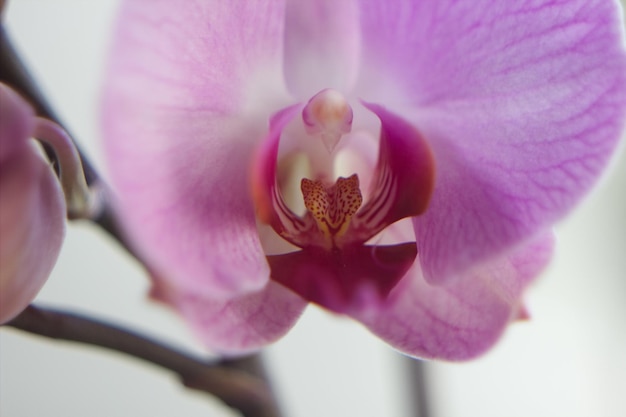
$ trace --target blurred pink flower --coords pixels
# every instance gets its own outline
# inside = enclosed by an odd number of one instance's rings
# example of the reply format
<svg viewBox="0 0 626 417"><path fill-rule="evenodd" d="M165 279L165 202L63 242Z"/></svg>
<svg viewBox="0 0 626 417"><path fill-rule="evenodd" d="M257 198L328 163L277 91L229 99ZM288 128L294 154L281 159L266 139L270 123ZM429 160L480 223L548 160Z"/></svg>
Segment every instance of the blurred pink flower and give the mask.
<svg viewBox="0 0 626 417"><path fill-rule="evenodd" d="M492 346L510 320L523 316L521 293L551 259L552 228L589 190L607 165L622 132L626 101L626 68L619 3L611 0L497 2L481 0L232 1L135 1L123 2L105 89L104 110L105 144L125 223L138 249L155 272L152 296L177 308L211 349L233 353L254 350L279 338L294 324L308 300L356 319L393 346L411 356L459 360L474 357Z"/></svg>
<svg viewBox="0 0 626 417"><path fill-rule="evenodd" d="M45 282L56 262L64 236L66 208L63 192L54 172L30 139L49 122L36 118L30 105L7 86L0 83L0 323L5 323L21 312L35 297Z"/></svg>

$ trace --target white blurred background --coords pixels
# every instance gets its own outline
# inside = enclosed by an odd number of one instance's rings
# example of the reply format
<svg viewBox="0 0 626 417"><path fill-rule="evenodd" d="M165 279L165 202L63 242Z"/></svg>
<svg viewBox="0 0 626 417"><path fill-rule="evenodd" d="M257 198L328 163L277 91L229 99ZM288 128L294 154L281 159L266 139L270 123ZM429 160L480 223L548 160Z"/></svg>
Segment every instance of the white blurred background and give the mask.
<svg viewBox="0 0 626 417"><path fill-rule="evenodd" d="M527 294L533 320L511 326L497 347L480 359L464 364L428 363L429 389L434 417L626 417L626 155L622 155L598 189L568 220L558 226L559 243L556 258L547 272ZM184 389L172 375L128 357L68 343L51 341L3 327L0 331L0 416L7 417L212 416L217 417L238 415L205 396ZM270 370L287 417L351 416L366 417L410 417L407 361L354 322L332 316L316 308L310 308L294 329L267 351ZM17 0L9 2L4 20L13 40L53 105L102 173L106 173L98 145L98 97L108 36L117 1L95 0ZM146 300L147 280L138 265L95 227L82 223L70 225L60 260L36 302L86 312L134 327L198 353L203 352L174 314Z"/></svg>

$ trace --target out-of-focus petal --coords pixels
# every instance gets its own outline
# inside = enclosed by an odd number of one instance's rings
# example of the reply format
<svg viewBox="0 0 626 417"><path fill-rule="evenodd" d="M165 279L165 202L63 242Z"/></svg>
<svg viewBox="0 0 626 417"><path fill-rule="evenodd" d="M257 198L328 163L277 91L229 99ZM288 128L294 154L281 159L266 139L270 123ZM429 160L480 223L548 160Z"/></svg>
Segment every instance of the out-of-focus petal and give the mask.
<svg viewBox="0 0 626 417"><path fill-rule="evenodd" d="M65 204L62 191L53 171L40 155L33 144L28 143L34 125L32 109L17 94L0 84L0 146L2 153L0 160L0 324L10 320L20 312L32 301L47 279L57 259L64 236L65 224Z"/></svg>
<svg viewBox="0 0 626 417"><path fill-rule="evenodd" d="M506 258L481 267L444 285L429 285L423 278L417 261L414 267L392 292L388 309L375 315L356 317L376 334L399 350L412 356L450 360L464 360L478 356L494 344L510 321L518 318L522 292L546 265L552 256L553 238L550 234L535 241Z"/></svg>
<svg viewBox="0 0 626 417"><path fill-rule="evenodd" d="M262 290L227 300L205 296L192 292L180 291L156 277L151 296L155 299L175 307L191 326L198 337L206 346L215 352L227 355L238 355L257 350L283 336L296 322L308 303L281 285L270 280Z"/></svg>
<svg viewBox="0 0 626 417"><path fill-rule="evenodd" d="M620 137L626 106L626 60L622 38L621 10L617 1L593 0L514 2L432 0L387 2L363 0L361 17L364 59L359 91L365 99L383 103L413 121L432 146L438 170L435 191L428 211L414 221L424 276L430 281L444 280L475 264L507 253L519 242L532 237L565 215L593 185L606 165Z"/></svg>
<svg viewBox="0 0 626 417"><path fill-rule="evenodd" d="M267 121L273 109L282 107L286 92L282 76L284 5L281 1L258 2L240 1L125 1L120 12L104 94L104 115L105 147L115 188L119 195L120 212L134 242L149 264L191 290L215 296L263 288L270 274L257 235L254 212L248 188L249 163L255 144L267 132Z"/></svg>
<svg viewBox="0 0 626 417"><path fill-rule="evenodd" d="M285 75L290 91L300 100L305 100L323 89L332 88L345 92L349 91L357 76L360 56L360 35L358 15L358 6L356 0L317 0L313 1L287 0L285 31Z"/></svg>
<svg viewBox="0 0 626 417"><path fill-rule="evenodd" d="M35 124L35 117L33 109L20 97L11 89L7 85L0 83L0 123L0 163L2 163L16 153L24 150L28 145L27 140L34 130Z"/></svg>

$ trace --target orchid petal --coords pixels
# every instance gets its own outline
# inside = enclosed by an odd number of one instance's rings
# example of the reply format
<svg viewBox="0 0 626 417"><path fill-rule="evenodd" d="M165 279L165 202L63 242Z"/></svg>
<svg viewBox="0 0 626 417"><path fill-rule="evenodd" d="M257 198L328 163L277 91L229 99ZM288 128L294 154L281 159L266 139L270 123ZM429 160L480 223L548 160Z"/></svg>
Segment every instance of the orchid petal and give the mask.
<svg viewBox="0 0 626 417"><path fill-rule="evenodd" d="M606 165L621 135L626 107L626 65L620 7L617 1L592 0L513 2L431 0L387 2L363 0L361 18L364 58L359 90L365 99L383 103L413 121L432 146L438 169L434 195L427 213L415 219L415 228L424 276L431 282L445 280L474 265L510 252L520 242L531 238L566 214L593 185Z"/></svg>
<svg viewBox="0 0 626 417"><path fill-rule="evenodd" d="M286 286L306 299L338 313L346 314L363 310L376 310L392 289L410 268L417 254L415 244L411 242L392 246L364 246L360 245L333 252L321 248L311 247L295 252L279 255L267 256L272 272L272 279Z"/></svg>
<svg viewBox="0 0 626 417"><path fill-rule="evenodd" d="M287 0L285 30L285 75L290 91L301 100L305 99L326 88L333 88L344 92L349 90L357 74L360 55L359 45L360 39L357 4L355 0L319 0L313 1Z"/></svg>
<svg viewBox="0 0 626 417"><path fill-rule="evenodd" d="M253 198L260 221L271 226L278 234L291 241L294 237L290 236L285 223L290 222L302 223L292 211L284 204L277 180L277 163L281 134L286 126L301 109L301 105L293 105L279 111L270 118L269 129L267 136L261 143L257 151L252 164L250 181Z"/></svg>
<svg viewBox="0 0 626 417"><path fill-rule="evenodd" d="M24 100L6 86L0 84L0 301L0 323L5 323L22 311L34 298L46 281L56 262L64 236L65 226L65 204L61 188L49 164L45 162L33 144L28 141L35 127L33 111Z"/></svg>
<svg viewBox="0 0 626 417"><path fill-rule="evenodd" d="M427 209L433 190L435 178L435 168L431 150L429 145L415 127L380 105L368 103L364 105L379 117L381 123L380 136L379 158L374 176L375 182L370 193L371 198L355 216L351 227L354 227L354 237L365 236L364 242L389 225L403 218L421 215Z"/></svg>
<svg viewBox="0 0 626 417"><path fill-rule="evenodd" d="M229 355L240 355L254 351L282 337L296 322L308 303L278 283L269 281L263 289L227 300L220 298L213 298L196 293L169 287L168 283L155 278L155 285L150 295L155 299L170 305L177 309L191 326L201 341L214 352Z"/></svg>
<svg viewBox="0 0 626 417"><path fill-rule="evenodd" d="M258 3L245 1L221 2L186 1L182 3L146 0L123 3L105 90L104 105L105 146L124 222L141 255L162 274L193 290L218 295L257 290L265 286L270 273L258 238L253 207L248 188L248 167L255 144L265 133L270 111L287 96L284 83L281 79L284 6L280 1Z"/></svg>
<svg viewBox="0 0 626 417"><path fill-rule="evenodd" d="M451 360L465 360L478 356L495 343L509 322L518 318L522 305L520 299L522 292L547 264L551 257L553 245L553 235L549 234L539 238L505 258L483 266L468 274L443 285L430 285L423 279L418 261L390 295L390 305L384 310L375 315L356 317L375 333L400 351L415 357Z"/></svg>

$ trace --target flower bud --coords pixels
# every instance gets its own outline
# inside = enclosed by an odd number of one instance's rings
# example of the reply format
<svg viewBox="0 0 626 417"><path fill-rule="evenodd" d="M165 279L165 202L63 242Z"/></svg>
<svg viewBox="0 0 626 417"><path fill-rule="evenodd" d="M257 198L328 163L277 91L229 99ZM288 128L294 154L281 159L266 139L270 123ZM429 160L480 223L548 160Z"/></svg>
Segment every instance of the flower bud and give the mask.
<svg viewBox="0 0 626 417"><path fill-rule="evenodd" d="M32 301L47 279L57 259L64 236L66 207L63 193L53 170L30 139L36 128L37 120L31 107L20 97L6 85L0 84L0 323L5 323L17 315Z"/></svg>

